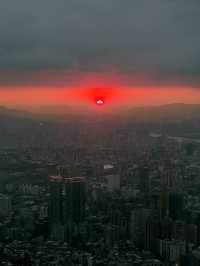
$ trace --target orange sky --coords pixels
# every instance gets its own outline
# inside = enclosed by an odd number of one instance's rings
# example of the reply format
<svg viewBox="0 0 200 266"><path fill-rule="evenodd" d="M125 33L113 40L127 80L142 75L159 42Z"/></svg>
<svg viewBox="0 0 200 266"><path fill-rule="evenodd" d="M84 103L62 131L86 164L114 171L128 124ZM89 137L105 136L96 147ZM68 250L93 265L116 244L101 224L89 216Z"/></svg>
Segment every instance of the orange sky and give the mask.
<svg viewBox="0 0 200 266"><path fill-rule="evenodd" d="M13 106L46 105L59 104L73 106L91 106L95 104L96 97L104 97L105 101L105 106L114 107L120 107L134 105L132 106L145 105L159 105L173 103L200 103L200 91L196 89L188 88L180 88L176 87L170 88L130 88L123 87L119 88L72 88L63 89L50 88L52 89L46 88L41 89L32 88L24 89L26 88L4 89L0 89L0 105Z"/></svg>
<svg viewBox="0 0 200 266"><path fill-rule="evenodd" d="M195 88L183 82L156 83L153 78L143 75L119 74L118 72L112 71L108 73L85 73L83 74L79 72L57 72L39 71L41 72L13 73L9 76L7 72L9 82L4 84L0 84L0 105L12 107L21 107L41 105L57 105L59 104L77 107L95 107L95 99L102 96L105 100L104 108L114 108L145 105L158 105L174 103L200 103L200 88Z"/></svg>

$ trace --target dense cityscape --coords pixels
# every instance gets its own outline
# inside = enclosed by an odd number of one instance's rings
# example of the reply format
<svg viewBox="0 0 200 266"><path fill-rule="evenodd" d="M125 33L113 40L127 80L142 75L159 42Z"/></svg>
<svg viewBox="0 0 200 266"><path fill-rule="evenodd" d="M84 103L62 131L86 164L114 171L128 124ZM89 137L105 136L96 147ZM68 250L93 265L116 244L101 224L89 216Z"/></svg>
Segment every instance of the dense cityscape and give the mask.
<svg viewBox="0 0 200 266"><path fill-rule="evenodd" d="M200 0L30 0L0 0L0 266L200 266L200 46Z"/></svg>
<svg viewBox="0 0 200 266"><path fill-rule="evenodd" d="M0 152L0 172L1 178L0 211L0 261L2 266L72 266L76 265L91 266L102 266L106 265L121 266L195 266L200 265L200 180L200 141L195 138L172 136L159 132L148 131L149 126L129 126L120 124L109 127L97 122L83 126L71 125L67 143L56 147L53 141L45 147L41 145L22 147L21 137L17 137L18 147L12 148L3 146ZM42 135L44 125L39 122L40 133L35 132ZM33 130L30 134L30 142L34 134ZM61 135L66 133L62 131L57 133ZM62 144L63 140L59 137Z"/></svg>

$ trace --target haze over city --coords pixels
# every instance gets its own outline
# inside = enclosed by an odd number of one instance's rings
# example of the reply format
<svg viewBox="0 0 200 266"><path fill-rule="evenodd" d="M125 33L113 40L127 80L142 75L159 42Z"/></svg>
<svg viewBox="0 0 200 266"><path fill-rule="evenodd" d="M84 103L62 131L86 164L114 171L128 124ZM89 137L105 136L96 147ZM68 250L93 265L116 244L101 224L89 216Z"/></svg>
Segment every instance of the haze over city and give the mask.
<svg viewBox="0 0 200 266"><path fill-rule="evenodd" d="M200 60L200 0L0 0L0 266L200 266Z"/></svg>

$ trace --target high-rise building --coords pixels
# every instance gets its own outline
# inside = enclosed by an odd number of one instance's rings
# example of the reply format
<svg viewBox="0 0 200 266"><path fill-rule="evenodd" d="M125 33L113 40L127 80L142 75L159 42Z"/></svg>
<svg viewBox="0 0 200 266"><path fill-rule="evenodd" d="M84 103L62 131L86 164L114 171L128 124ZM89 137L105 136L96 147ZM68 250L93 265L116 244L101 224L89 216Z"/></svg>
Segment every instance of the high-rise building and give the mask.
<svg viewBox="0 0 200 266"><path fill-rule="evenodd" d="M0 194L0 208L3 213L9 213L7 212L11 211L12 206L11 202L11 198L8 196L4 194Z"/></svg>
<svg viewBox="0 0 200 266"><path fill-rule="evenodd" d="M150 189L150 183L149 172L149 168L146 166L142 166L144 167L140 167L139 170L139 187L142 192L146 194L148 194Z"/></svg>
<svg viewBox="0 0 200 266"><path fill-rule="evenodd" d="M78 224L83 221L85 213L85 208L86 188L86 179L83 177L73 177L71 178L64 178L64 198L63 205L64 221L67 222L71 221L72 222Z"/></svg>
<svg viewBox="0 0 200 266"><path fill-rule="evenodd" d="M72 236L73 229L75 225L78 226L84 220L85 208L86 185L86 181L84 177L79 177L65 178L61 176L50 176L49 179L50 196L49 205L49 220L52 238L70 240Z"/></svg>
<svg viewBox="0 0 200 266"><path fill-rule="evenodd" d="M150 250L155 252L157 247L157 243L160 236L160 232L161 230L159 221L155 220L153 220L150 216L146 223L145 228L145 239L144 237L145 243L145 248L146 250Z"/></svg>
<svg viewBox="0 0 200 266"><path fill-rule="evenodd" d="M150 210L148 209L143 208L139 208L137 209L136 209L131 212L130 229L131 238L134 243L136 243L136 245L142 248L144 248L144 240L145 236L146 224L150 215Z"/></svg>
<svg viewBox="0 0 200 266"><path fill-rule="evenodd" d="M62 223L63 213L62 202L63 204L63 177L61 176L50 176L49 179L49 188L50 192L49 205L48 212L50 229L51 233L51 236L53 239L62 240L64 239L64 228Z"/></svg>
<svg viewBox="0 0 200 266"><path fill-rule="evenodd" d="M170 262L175 264L172 265L180 265L179 263L182 256L184 256L186 253L186 243L185 241L175 240L171 240L163 239L165 240L160 240L160 256L163 258L167 259Z"/></svg>
<svg viewBox="0 0 200 266"><path fill-rule="evenodd" d="M61 223L62 221L62 210L63 190L63 177L61 176L50 176L49 179L50 198L49 203L49 213L50 223L53 224Z"/></svg>
<svg viewBox="0 0 200 266"><path fill-rule="evenodd" d="M169 215L172 219L177 220L181 220L181 219L183 215L183 208L184 204L183 199L183 194L176 192L170 192L169 195Z"/></svg>

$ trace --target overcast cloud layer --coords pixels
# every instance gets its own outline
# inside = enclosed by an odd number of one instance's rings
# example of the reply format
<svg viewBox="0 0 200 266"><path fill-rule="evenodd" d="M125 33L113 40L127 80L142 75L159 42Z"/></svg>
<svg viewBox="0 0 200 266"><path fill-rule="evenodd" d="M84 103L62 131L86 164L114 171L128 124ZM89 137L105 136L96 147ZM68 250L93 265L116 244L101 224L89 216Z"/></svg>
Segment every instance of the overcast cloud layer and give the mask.
<svg viewBox="0 0 200 266"><path fill-rule="evenodd" d="M0 85L11 81L10 75L4 75L5 71L26 71L51 70L58 71L78 69L82 72L101 72L110 69L116 69L124 73L148 73L163 81L174 79L181 79L199 87L200 80L200 0L55 0L16 0L0 0ZM15 74L12 82L18 81Z"/></svg>

